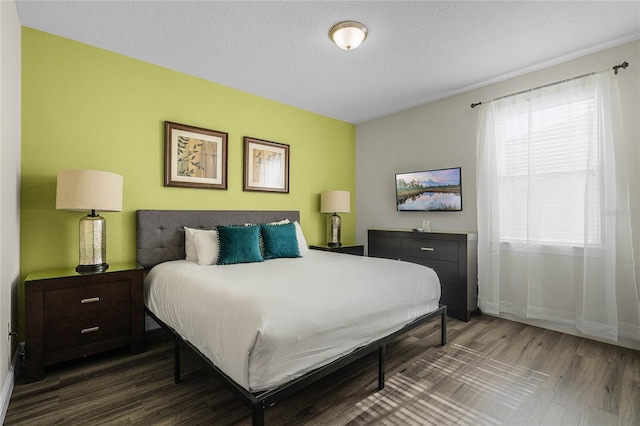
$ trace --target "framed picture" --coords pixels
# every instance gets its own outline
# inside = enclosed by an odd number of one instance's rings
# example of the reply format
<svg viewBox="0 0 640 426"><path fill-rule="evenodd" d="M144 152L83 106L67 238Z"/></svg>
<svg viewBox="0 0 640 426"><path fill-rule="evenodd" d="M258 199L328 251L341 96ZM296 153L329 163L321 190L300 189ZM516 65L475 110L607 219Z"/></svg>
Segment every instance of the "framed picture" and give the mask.
<svg viewBox="0 0 640 426"><path fill-rule="evenodd" d="M228 137L227 133L165 121L165 186L216 189L227 189L227 149Z"/></svg>
<svg viewBox="0 0 640 426"><path fill-rule="evenodd" d="M395 174L396 188L396 205L398 211L462 211L462 181L461 166L452 168L401 173Z"/></svg>
<svg viewBox="0 0 640 426"><path fill-rule="evenodd" d="M289 145L257 139L244 136L244 191L256 191L289 193Z"/></svg>

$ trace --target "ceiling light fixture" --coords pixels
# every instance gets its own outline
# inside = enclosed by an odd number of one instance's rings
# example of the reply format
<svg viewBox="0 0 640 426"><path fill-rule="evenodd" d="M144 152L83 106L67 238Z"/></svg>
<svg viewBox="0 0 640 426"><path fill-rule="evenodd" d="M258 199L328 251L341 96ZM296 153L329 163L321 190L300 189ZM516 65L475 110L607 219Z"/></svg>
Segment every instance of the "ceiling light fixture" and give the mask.
<svg viewBox="0 0 640 426"><path fill-rule="evenodd" d="M366 27L359 22L353 21L344 21L346 22L341 22L335 25L330 29L329 34L330 39L339 47L344 50L351 50L357 47L366 39L368 31Z"/></svg>

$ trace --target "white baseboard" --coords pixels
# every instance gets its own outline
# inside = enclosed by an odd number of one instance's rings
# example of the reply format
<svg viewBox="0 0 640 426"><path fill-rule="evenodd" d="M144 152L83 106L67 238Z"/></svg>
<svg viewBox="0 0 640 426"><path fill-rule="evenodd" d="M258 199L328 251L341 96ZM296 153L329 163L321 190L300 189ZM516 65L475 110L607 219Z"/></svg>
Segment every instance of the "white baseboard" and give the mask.
<svg viewBox="0 0 640 426"><path fill-rule="evenodd" d="M640 350L640 341L622 337L619 338L617 342L609 341L586 335L578 331L575 327L576 326L554 323L550 321L531 319L525 319L506 313L501 313L498 315L487 314L483 312L483 315L489 315L542 328L543 328L579 337L597 341L622 347L635 350Z"/></svg>
<svg viewBox="0 0 640 426"><path fill-rule="evenodd" d="M7 376L3 385L1 394L0 395L0 424L4 424L4 422L14 387L15 382L15 378L16 368L18 360L18 348L16 348L16 352L14 354L11 365L8 371Z"/></svg>

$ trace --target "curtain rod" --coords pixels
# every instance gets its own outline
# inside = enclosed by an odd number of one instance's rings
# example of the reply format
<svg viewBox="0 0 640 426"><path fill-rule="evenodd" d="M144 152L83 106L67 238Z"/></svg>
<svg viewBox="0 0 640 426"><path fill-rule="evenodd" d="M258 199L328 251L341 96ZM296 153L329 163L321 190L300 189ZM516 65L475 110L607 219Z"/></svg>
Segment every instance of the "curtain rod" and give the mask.
<svg viewBox="0 0 640 426"><path fill-rule="evenodd" d="M492 102L497 100L516 95L547 87L563 83L595 74L598 72L589 73L570 78L555 82L529 89L495 98L490 101L485 101L484 103ZM622 64L616 65L612 67L614 74L618 74L619 69L626 69L629 65L627 61L624 61ZM475 108L475 107L483 104L483 102L479 102L477 103L472 103L470 108Z"/></svg>

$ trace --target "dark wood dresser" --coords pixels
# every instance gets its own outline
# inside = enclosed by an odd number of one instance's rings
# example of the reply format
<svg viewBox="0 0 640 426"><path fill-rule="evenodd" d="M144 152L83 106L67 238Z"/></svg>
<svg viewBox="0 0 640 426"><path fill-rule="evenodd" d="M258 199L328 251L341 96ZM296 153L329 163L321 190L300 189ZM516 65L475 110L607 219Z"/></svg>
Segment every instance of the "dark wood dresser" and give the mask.
<svg viewBox="0 0 640 426"><path fill-rule="evenodd" d="M469 321L472 311L477 310L477 234L460 232L419 232L410 230L390 229L369 229L368 234L368 256L395 259L421 264L433 268L439 277L441 285L441 305L447 305L447 314L464 321Z"/></svg>
<svg viewBox="0 0 640 426"><path fill-rule="evenodd" d="M132 354L144 351L144 317L143 284L144 271L134 264L112 264L106 272L91 274L77 274L73 268L30 273L25 280L26 367L26 382L32 382L43 379L45 366L124 346L130 346Z"/></svg>

